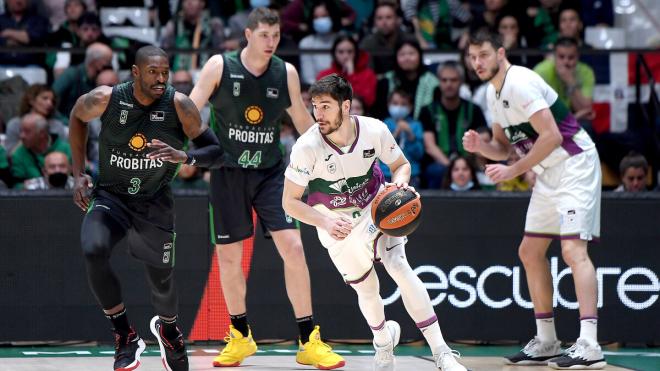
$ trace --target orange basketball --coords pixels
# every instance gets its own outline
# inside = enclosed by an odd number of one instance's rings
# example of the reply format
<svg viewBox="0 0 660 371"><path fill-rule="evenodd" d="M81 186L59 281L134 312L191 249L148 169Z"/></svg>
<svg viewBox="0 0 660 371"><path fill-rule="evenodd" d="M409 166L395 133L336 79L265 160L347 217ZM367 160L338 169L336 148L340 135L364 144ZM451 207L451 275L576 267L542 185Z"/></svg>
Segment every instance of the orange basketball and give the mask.
<svg viewBox="0 0 660 371"><path fill-rule="evenodd" d="M408 189L400 189L393 185L391 185L382 190L375 198L372 203L371 211L371 215L375 225L384 233L388 235L397 237L409 235L417 228L421 221L421 213L422 209L420 199L417 194Z"/></svg>

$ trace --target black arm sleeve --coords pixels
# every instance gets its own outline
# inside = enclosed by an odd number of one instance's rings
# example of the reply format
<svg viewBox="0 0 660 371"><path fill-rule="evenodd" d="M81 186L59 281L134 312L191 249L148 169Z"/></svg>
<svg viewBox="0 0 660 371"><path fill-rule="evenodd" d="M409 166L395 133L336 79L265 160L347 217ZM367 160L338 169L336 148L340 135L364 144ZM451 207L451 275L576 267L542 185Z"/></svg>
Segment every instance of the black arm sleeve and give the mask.
<svg viewBox="0 0 660 371"><path fill-rule="evenodd" d="M192 165L200 167L213 168L219 168L222 163L222 157L223 151L217 137L208 127L204 132L192 140L196 147L196 148L187 152L188 158L185 163L189 165Z"/></svg>

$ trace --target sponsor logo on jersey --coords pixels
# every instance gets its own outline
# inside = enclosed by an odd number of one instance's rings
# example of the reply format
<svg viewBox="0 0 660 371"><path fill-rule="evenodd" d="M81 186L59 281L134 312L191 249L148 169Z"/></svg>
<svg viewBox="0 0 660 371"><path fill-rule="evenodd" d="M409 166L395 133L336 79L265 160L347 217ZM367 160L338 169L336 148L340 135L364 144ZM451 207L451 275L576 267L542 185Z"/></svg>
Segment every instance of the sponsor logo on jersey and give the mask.
<svg viewBox="0 0 660 371"><path fill-rule="evenodd" d="M128 112L127 110L121 110L120 115L119 123L123 125L126 124L127 120Z"/></svg>
<svg viewBox="0 0 660 371"><path fill-rule="evenodd" d="M268 98L275 99L279 97L279 93L278 89L274 88L267 88L266 91L266 97Z"/></svg>
<svg viewBox="0 0 660 371"><path fill-rule="evenodd" d="M168 264L170 261L170 257L171 251L165 251L163 254L162 262L166 264Z"/></svg>
<svg viewBox="0 0 660 371"><path fill-rule="evenodd" d="M292 169L294 171L301 174L310 175L310 173L308 169L306 168L301 168L296 165L294 165L291 163L289 163L288 167Z"/></svg>
<svg viewBox="0 0 660 371"><path fill-rule="evenodd" d="M330 204L334 207L339 207L345 205L347 201L347 198L345 197L339 196L335 196L330 202Z"/></svg>
<svg viewBox="0 0 660 371"><path fill-rule="evenodd" d="M373 148L371 149L363 150L363 158L370 158L374 156L375 154L375 149Z"/></svg>
<svg viewBox="0 0 660 371"><path fill-rule="evenodd" d="M273 143L274 139L274 132L258 132L250 130L241 130L233 128L229 128L229 137L230 139L246 143L251 143L264 144Z"/></svg>
<svg viewBox="0 0 660 371"><path fill-rule="evenodd" d="M141 133L135 133L131 138L128 143L129 147L135 151L141 151L145 149L147 145L147 138Z"/></svg>
<svg viewBox="0 0 660 371"><path fill-rule="evenodd" d="M150 114L150 121L164 121L165 119L165 112L163 111L152 111Z"/></svg>
<svg viewBox="0 0 660 371"><path fill-rule="evenodd" d="M168 242L164 244L163 247L164 250L171 250L173 245L171 242Z"/></svg>
<svg viewBox="0 0 660 371"><path fill-rule="evenodd" d="M263 110L258 106L248 106L245 111L244 115L246 120L249 124L256 125L260 123L263 119L264 113L263 115Z"/></svg>
<svg viewBox="0 0 660 371"><path fill-rule="evenodd" d="M503 105L505 109L509 108L510 107L509 104L508 100L503 100Z"/></svg>
<svg viewBox="0 0 660 371"><path fill-rule="evenodd" d="M244 79L244 75L240 74L236 74L230 73L230 78L235 79Z"/></svg>
<svg viewBox="0 0 660 371"><path fill-rule="evenodd" d="M121 105L131 108L133 108L133 104L124 102L120 100L119 103Z"/></svg>
<svg viewBox="0 0 660 371"><path fill-rule="evenodd" d="M327 166L327 170L329 173L334 174L336 171L336 163L332 162L334 163L329 163Z"/></svg>
<svg viewBox="0 0 660 371"><path fill-rule="evenodd" d="M233 85L233 96L238 97L240 94L241 86L239 82L234 82Z"/></svg>
<svg viewBox="0 0 660 371"><path fill-rule="evenodd" d="M164 164L162 160L160 159L153 160L145 157L139 158L128 158L120 156L115 154L111 154L110 161L110 165L123 169L130 170L144 170L162 167Z"/></svg>
<svg viewBox="0 0 660 371"><path fill-rule="evenodd" d="M333 154L331 153L325 158L324 159L325 161L329 161L331 157Z"/></svg>
<svg viewBox="0 0 660 371"><path fill-rule="evenodd" d="M285 219L287 223L291 224L293 222L293 218L289 215L285 213Z"/></svg>

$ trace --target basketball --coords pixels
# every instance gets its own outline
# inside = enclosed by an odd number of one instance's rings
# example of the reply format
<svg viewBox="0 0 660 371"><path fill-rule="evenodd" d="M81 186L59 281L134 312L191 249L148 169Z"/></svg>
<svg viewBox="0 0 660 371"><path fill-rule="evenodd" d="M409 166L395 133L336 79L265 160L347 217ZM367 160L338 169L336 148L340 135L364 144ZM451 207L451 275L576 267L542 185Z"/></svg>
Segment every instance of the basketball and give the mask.
<svg viewBox="0 0 660 371"><path fill-rule="evenodd" d="M372 204L371 211L371 215L375 225L384 233L388 235L397 237L409 235L417 228L421 221L421 216L422 208L420 199L416 193L408 189L400 189L393 185L391 185L382 190L375 198Z"/></svg>

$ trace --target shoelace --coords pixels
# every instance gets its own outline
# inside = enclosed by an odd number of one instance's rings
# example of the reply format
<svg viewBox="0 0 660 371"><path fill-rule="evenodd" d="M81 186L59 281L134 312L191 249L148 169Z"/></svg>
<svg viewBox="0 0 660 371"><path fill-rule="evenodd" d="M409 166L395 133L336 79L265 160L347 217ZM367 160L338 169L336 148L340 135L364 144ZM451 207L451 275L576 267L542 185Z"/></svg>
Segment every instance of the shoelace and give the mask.
<svg viewBox="0 0 660 371"><path fill-rule="evenodd" d="M532 351L533 353L533 348L540 344L539 343L538 339L535 337L533 339L529 341L527 345L523 348L522 352L529 356L533 356Z"/></svg>
<svg viewBox="0 0 660 371"><path fill-rule="evenodd" d="M446 365L443 363L445 362L444 357L448 356L452 357L450 358L453 362L456 358L461 358L460 352L459 352L455 350L451 350L449 351L445 351L440 353L436 366L441 368L444 369Z"/></svg>
<svg viewBox="0 0 660 371"><path fill-rule="evenodd" d="M584 348L586 347L582 344L583 343L577 342L574 344L566 350L566 355L570 357L571 358L577 358L579 355L584 353Z"/></svg>
<svg viewBox="0 0 660 371"><path fill-rule="evenodd" d="M332 350L331 346L322 341L318 340L315 340L310 343L315 344L320 344L321 349L325 351L325 353L328 353L332 351ZM317 353L319 349L317 347Z"/></svg>

